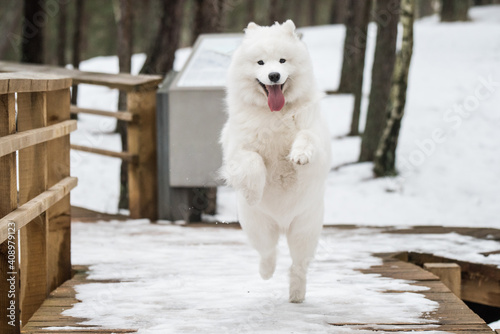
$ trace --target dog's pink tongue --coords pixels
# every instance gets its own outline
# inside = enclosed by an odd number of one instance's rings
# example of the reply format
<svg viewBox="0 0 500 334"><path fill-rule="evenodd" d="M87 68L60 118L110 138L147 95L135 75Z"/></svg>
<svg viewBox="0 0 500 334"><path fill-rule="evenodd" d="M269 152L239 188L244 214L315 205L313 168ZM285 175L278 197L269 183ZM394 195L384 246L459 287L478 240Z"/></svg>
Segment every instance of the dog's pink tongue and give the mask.
<svg viewBox="0 0 500 334"><path fill-rule="evenodd" d="M281 90L281 85L266 85L269 94L268 95L268 107L269 105L271 111L280 111L283 107L285 103L284 95L283 94Z"/></svg>

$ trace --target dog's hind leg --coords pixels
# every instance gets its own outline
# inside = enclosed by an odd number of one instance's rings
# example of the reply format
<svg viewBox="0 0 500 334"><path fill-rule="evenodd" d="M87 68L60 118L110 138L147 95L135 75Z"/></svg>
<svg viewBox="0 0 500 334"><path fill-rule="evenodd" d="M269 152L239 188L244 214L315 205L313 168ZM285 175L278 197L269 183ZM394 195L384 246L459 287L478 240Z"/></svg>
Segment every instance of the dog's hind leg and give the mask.
<svg viewBox="0 0 500 334"><path fill-rule="evenodd" d="M292 260L292 265L290 269L290 280L289 301L293 303L301 303L305 299L307 270L310 262L314 257L315 251L322 228L323 210L318 208L316 212L300 216L294 219L287 233L287 240Z"/></svg>
<svg viewBox="0 0 500 334"><path fill-rule="evenodd" d="M279 239L279 228L272 218L250 207L245 203L241 203L239 210L240 216L240 222L244 231L247 235L251 245L260 253L260 265L259 270L261 277L265 280L269 279L273 276L276 266L276 261L277 251L276 247Z"/></svg>

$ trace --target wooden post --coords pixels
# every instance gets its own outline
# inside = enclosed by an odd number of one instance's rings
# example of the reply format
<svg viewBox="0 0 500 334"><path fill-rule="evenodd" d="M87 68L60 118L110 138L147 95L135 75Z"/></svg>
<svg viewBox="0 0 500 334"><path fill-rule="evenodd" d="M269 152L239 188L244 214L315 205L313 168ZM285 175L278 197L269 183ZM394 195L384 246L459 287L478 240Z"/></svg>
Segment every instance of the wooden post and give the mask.
<svg viewBox="0 0 500 334"><path fill-rule="evenodd" d="M10 245L14 252L13 257L11 251L11 256L12 262L9 263L9 238L0 245L0 307L2 316L0 319L0 333L11 334L16 334L20 333L19 301L19 273L17 227L13 235L14 240L10 240ZM16 152L0 157L0 217L3 217L17 208L17 191ZM15 133L16 129L15 116L15 98L14 94L4 94L0 96L0 137ZM9 310L7 314L3 312L7 310Z"/></svg>
<svg viewBox="0 0 500 334"><path fill-rule="evenodd" d="M49 291L53 290L71 277L71 215L70 196L69 194L47 210L49 231L48 240L48 281ZM70 176L70 142L69 135L53 140L47 143L47 158L49 162L48 173L48 187L51 187L64 178ZM70 90L71 80L64 89L47 92L47 126L70 119Z"/></svg>
<svg viewBox="0 0 500 334"><path fill-rule="evenodd" d="M127 130L129 153L138 155L138 162L135 164L129 164L128 172L129 186L129 206L131 218L147 218L153 221L157 219L157 170L156 137L156 90L151 90L147 91L129 91L127 94L127 109L139 120L129 123Z"/></svg>
<svg viewBox="0 0 500 334"><path fill-rule="evenodd" d="M43 302L49 293L47 285L47 216L43 213L20 230L21 250L21 285L22 289L21 298L21 319L23 324L27 323L30 318ZM26 148L19 151L19 205L24 204L47 189L47 165L46 142ZM46 96L44 91L35 93L18 93L18 132L46 127Z"/></svg>
<svg viewBox="0 0 500 334"><path fill-rule="evenodd" d="M439 277L443 284L447 286L457 297L461 298L461 269L459 265L455 263L424 263L424 268Z"/></svg>

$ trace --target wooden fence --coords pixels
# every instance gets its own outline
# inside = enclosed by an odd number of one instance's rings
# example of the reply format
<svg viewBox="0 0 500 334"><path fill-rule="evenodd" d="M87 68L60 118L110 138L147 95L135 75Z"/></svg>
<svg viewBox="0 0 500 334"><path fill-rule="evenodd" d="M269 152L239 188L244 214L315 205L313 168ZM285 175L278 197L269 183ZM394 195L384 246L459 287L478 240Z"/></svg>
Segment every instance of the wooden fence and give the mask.
<svg viewBox="0 0 500 334"><path fill-rule="evenodd" d="M0 294L0 333L19 333L21 328L39 307L51 291L71 277L70 240L70 202L69 193L77 184L76 178L70 177L70 148L69 133L77 129L76 121L70 119L70 78L47 74L25 73L0 73Z"/></svg>
<svg viewBox="0 0 500 334"><path fill-rule="evenodd" d="M51 66L13 63L0 61L0 72L9 72L26 71L42 73L54 73L72 78L74 84L86 84L99 85L127 92L127 110L116 112L82 108L72 105L71 112L76 114L83 113L115 118L127 122L127 134L128 150L124 152L116 152L94 147L89 147L78 145L71 145L72 149L118 158L128 162L129 208L131 218L148 218L155 221L158 212L156 134L156 90L163 77L148 75L111 74L80 71Z"/></svg>

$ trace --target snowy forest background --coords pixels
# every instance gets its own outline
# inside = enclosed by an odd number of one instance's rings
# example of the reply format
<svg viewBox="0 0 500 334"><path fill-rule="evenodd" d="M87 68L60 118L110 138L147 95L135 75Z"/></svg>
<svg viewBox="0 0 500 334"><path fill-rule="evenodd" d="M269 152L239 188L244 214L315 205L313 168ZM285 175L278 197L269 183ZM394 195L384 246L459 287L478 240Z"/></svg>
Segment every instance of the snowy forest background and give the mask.
<svg viewBox="0 0 500 334"><path fill-rule="evenodd" d="M358 1L338 0L261 0L257 1L229 0L116 0L112 1L76 0L12 1L0 0L0 30L6 38L0 39L0 59L74 67L89 71L165 74L172 70L180 70L189 54L191 46L200 33L221 32L241 32L250 20L264 25L290 18L295 21L312 56L319 86L328 94L322 103L322 111L332 134L333 165L327 184L325 223L348 223L378 225L423 225L500 226L498 202L500 178L499 120L500 90L498 86L500 75L500 7L498 0L426 0L414 1L413 50L409 71L405 111L397 144L395 169L374 178L374 156L381 130L385 123L393 70L403 31L399 0ZM72 204L103 212L114 213L127 206L125 193L120 194L120 169L125 170L118 160L81 152L72 152L72 173L80 179L79 186L72 194ZM93 143L119 152L124 129L112 121L83 114L79 120L79 130L72 135L72 144ZM105 88L80 85L73 102L81 107L111 110L124 109L117 91ZM237 216L233 190L221 186L218 190L217 216L203 216L212 220L235 221Z"/></svg>

